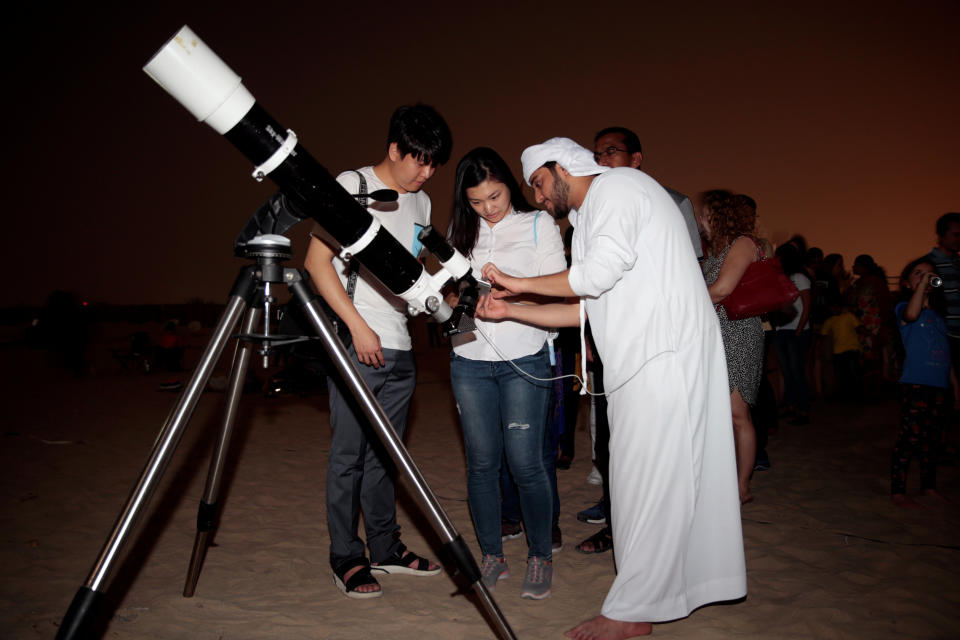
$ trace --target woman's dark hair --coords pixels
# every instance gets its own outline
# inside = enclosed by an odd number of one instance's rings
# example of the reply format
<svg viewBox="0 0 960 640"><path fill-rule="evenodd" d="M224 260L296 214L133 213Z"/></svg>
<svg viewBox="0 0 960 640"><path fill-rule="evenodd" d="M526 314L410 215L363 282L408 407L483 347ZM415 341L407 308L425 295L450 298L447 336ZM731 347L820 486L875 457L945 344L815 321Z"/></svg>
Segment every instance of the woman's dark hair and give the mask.
<svg viewBox="0 0 960 640"><path fill-rule="evenodd" d="M466 190L476 186L489 179L503 184L508 188L513 209L518 212L534 211L534 207L526 200L520 187L506 163L495 150L485 147L478 147L467 153L457 165L454 190L454 199L448 236L452 246L465 256L469 256L476 244L478 236L480 219L469 202Z"/></svg>
<svg viewBox="0 0 960 640"><path fill-rule="evenodd" d="M927 264L939 275L935 264L927 255L913 260L905 266L900 275L899 286L898 302L908 302L913 294L913 290L906 286L910 276L919 264ZM928 299L929 307L942 316L946 316L946 300L944 296L942 287L937 288L931 288Z"/></svg>
<svg viewBox="0 0 960 640"><path fill-rule="evenodd" d="M827 274L832 273L835 266L843 261L842 255L837 253L831 253L824 257L821 267L822 271Z"/></svg>
<svg viewBox="0 0 960 640"><path fill-rule="evenodd" d="M854 267L859 269L866 274L882 278L886 281L886 273L884 269L877 264L872 256L868 254L861 254L856 257L853 264Z"/></svg>

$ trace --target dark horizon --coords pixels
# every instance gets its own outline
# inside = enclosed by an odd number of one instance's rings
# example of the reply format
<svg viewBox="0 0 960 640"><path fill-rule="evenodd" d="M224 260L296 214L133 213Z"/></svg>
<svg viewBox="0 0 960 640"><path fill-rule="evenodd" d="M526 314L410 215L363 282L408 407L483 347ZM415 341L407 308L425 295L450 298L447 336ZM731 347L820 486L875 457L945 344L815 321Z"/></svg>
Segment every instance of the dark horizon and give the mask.
<svg viewBox="0 0 960 640"><path fill-rule="evenodd" d="M945 211L960 209L956 184L960 135L953 112L960 96L960 55L954 41L960 22L960 4L943 1L912 5L888 1L784 6L758 2L683 2L665 6L555 4L530 6L496 2L471 15L459 6L439 4L397 13L395 5L313 6L273 3L267 13L252 3L170 3L161 7L69 7L48 15L42 8L20 7L5 27L8 140L13 138L6 165L15 270L10 294L1 306L41 305L53 289L67 289L90 301L130 305L225 299L241 262L232 255L232 239L274 187L252 181L247 161L206 125L198 123L140 70L182 24L187 24L236 71L259 102L284 125L295 130L306 149L334 173L381 160L388 117L396 105L420 101L436 105L454 130L454 154L425 188L433 200L434 224L446 228L456 160L479 144L498 149L518 174L522 148L559 134L590 146L595 130L617 124L637 130L644 145L644 171L693 198L716 186L750 194L759 202L762 233L777 243L799 232L812 244L844 255L848 268L857 254L869 253L892 274L934 244L933 221ZM301 266L307 226L292 231L295 254L290 266ZM391 6L389 21L373 14L377 6Z"/></svg>

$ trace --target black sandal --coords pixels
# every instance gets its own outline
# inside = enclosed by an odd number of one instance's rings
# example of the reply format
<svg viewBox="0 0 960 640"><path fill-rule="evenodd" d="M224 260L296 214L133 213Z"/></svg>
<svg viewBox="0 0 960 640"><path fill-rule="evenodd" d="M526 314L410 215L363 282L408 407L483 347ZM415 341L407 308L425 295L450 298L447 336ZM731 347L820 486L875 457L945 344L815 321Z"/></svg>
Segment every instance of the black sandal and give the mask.
<svg viewBox="0 0 960 640"><path fill-rule="evenodd" d="M606 552L613 548L613 542L611 528L608 526L603 528L593 535L589 537L575 547L577 551L584 554L593 554ZM590 543L593 548L589 550L582 548L585 543Z"/></svg>
<svg viewBox="0 0 960 640"><path fill-rule="evenodd" d="M406 549L405 545L401 544L396 551L381 562L371 566L371 571L378 571L387 574L400 574L422 576L429 576L439 574L442 568L438 566L433 569L429 568L431 562ZM417 562L413 567L409 566L415 561Z"/></svg>
<svg viewBox="0 0 960 640"><path fill-rule="evenodd" d="M376 598L382 596L382 590L363 592L357 591L357 587L373 584L379 586L378 582L371 573L369 560L362 556L345 560L336 567L332 567L334 574L334 582L338 588L346 597L360 599ZM363 567L357 571L348 579L344 581L343 576L357 566Z"/></svg>

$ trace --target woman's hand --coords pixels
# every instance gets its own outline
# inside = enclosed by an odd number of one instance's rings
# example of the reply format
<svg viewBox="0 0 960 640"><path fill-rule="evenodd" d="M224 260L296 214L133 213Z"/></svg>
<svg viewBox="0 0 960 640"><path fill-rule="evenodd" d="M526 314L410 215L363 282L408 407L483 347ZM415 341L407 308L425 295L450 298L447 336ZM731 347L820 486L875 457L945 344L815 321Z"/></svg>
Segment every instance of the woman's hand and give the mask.
<svg viewBox="0 0 960 640"><path fill-rule="evenodd" d="M511 305L502 299L495 298L491 293L482 297L478 303L475 312L476 315L487 320L498 320L510 317L510 309Z"/></svg>

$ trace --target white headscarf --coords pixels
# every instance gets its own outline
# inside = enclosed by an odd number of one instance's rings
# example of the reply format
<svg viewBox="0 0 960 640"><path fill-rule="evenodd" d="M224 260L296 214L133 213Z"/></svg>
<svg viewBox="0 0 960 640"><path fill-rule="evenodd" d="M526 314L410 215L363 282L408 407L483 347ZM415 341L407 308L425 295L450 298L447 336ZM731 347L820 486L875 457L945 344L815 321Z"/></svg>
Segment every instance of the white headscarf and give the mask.
<svg viewBox="0 0 960 640"><path fill-rule="evenodd" d="M595 161L592 152L568 138L556 137L548 140L541 144L530 146L523 151L521 158L524 179L529 186L531 175L547 162L554 161L561 166L573 176L584 176L595 175L606 171L608 167L598 165Z"/></svg>

